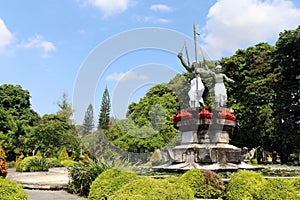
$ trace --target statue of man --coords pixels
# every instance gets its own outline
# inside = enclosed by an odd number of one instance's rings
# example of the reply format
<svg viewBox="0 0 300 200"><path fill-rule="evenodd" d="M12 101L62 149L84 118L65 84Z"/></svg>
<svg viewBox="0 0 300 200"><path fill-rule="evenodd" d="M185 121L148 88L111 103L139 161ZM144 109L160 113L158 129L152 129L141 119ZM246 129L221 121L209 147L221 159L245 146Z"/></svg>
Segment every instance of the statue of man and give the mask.
<svg viewBox="0 0 300 200"><path fill-rule="evenodd" d="M226 105L227 99L227 92L223 81L224 79L228 82L236 83L235 82L235 81L227 77L225 74L221 73L222 67L221 65L217 65L215 69L215 72L213 72L209 70L210 73L214 75L214 80L215 86L214 84L215 100L216 106L221 107L219 106L223 107Z"/></svg>
<svg viewBox="0 0 300 200"><path fill-rule="evenodd" d="M182 57L182 52L178 53L178 57L185 68L190 74L190 81L191 85L190 89L188 93L190 100L189 105L190 103L190 107L197 107L204 106L204 102L202 96L205 89L203 82L202 82L200 74L204 73L206 71L202 69L200 63L196 62L193 62L190 66L186 64Z"/></svg>

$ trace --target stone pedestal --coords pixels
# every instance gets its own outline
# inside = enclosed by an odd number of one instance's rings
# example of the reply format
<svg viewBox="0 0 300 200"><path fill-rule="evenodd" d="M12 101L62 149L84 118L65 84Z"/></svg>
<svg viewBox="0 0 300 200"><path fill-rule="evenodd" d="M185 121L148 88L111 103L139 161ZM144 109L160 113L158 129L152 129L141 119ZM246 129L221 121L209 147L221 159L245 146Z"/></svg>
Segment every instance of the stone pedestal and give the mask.
<svg viewBox="0 0 300 200"><path fill-rule="evenodd" d="M245 166L250 167L241 162L241 149L229 144L229 134L232 133L236 124L235 120L235 116L226 109L220 108L214 108L210 109L204 108L196 108L188 110L188 109L178 115L174 125L178 127L182 134L181 144L172 149L170 153L170 162L163 166L156 167L156 169L169 170L186 170L193 168L216 170L236 170Z"/></svg>

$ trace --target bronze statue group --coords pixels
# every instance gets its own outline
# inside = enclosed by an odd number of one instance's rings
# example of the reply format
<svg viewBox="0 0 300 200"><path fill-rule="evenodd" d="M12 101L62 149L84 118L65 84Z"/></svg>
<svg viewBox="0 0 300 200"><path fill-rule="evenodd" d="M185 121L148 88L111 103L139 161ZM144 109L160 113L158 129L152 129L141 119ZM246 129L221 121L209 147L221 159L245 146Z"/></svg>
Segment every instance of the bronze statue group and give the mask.
<svg viewBox="0 0 300 200"><path fill-rule="evenodd" d="M188 93L190 99L189 103L190 107L200 107L205 106L204 102L203 97L202 98L205 88L205 87L202 81L201 76L208 75L212 75L214 80L214 85L215 103L217 107L225 107L227 100L227 92L224 83L224 79L226 80L225 81L234 83L235 81L227 77L225 74L221 73L222 67L221 65L217 65L215 68L215 72L211 71L204 62L202 65L200 62L195 61L190 65L186 64L186 63L183 59L181 51L179 54L178 52L178 57L185 68L190 74L190 85L191 83L190 89Z"/></svg>

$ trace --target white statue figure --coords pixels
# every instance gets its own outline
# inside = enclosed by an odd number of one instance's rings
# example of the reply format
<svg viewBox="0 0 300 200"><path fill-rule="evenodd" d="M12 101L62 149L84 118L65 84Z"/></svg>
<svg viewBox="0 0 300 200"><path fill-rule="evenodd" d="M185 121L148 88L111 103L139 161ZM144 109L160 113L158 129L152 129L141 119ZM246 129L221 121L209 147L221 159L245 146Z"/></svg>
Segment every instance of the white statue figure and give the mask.
<svg viewBox="0 0 300 200"><path fill-rule="evenodd" d="M188 93L190 100L189 105L190 103L190 107L199 107L204 105L204 101L202 97L203 94L205 89L204 85L200 77L201 76L194 78L189 82L191 82L191 86L190 89Z"/></svg>
<svg viewBox="0 0 300 200"><path fill-rule="evenodd" d="M204 106L204 101L202 97L203 94L205 89L203 82L202 82L200 74L205 72L206 71L202 69L200 63L196 62L193 62L190 66L186 64L182 57L182 53L178 53L178 57L180 60L182 64L187 70L189 73L190 71L190 76L191 80L190 81L191 85L190 89L188 93L190 99L189 103L191 108L192 107L197 107Z"/></svg>
<svg viewBox="0 0 300 200"><path fill-rule="evenodd" d="M230 82L234 83L235 81L227 77L225 74L221 73L222 66L221 65L217 65L215 69L217 70L214 72L213 72L209 70L210 73L214 75L214 81L215 85L214 86L215 100L216 106L220 106L223 107L226 105L227 99L227 92L223 81L224 79L228 82Z"/></svg>

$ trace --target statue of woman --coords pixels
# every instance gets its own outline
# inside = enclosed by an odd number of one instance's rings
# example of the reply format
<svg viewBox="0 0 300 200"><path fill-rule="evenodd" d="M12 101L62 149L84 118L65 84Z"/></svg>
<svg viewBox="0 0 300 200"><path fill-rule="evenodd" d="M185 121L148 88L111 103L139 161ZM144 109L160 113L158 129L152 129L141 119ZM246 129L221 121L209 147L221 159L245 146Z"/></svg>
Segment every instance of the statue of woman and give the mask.
<svg viewBox="0 0 300 200"><path fill-rule="evenodd" d="M200 74L204 73L206 71L202 69L200 63L196 62L193 62L190 66L186 64L182 57L182 53L178 53L178 57L180 60L182 64L190 74L190 81L191 85L190 89L188 93L190 100L189 105L190 103L190 107L197 107L204 106L204 101L202 97L203 93L205 89L203 82L202 82Z"/></svg>
<svg viewBox="0 0 300 200"><path fill-rule="evenodd" d="M235 81L227 77L225 74L221 73L222 66L221 65L217 65L215 69L217 70L214 72L213 73L210 69L209 72L214 75L214 86L215 100L216 106L221 107L219 106L223 107L226 105L227 99L227 92L223 81L224 79L228 82L236 83L235 82Z"/></svg>

